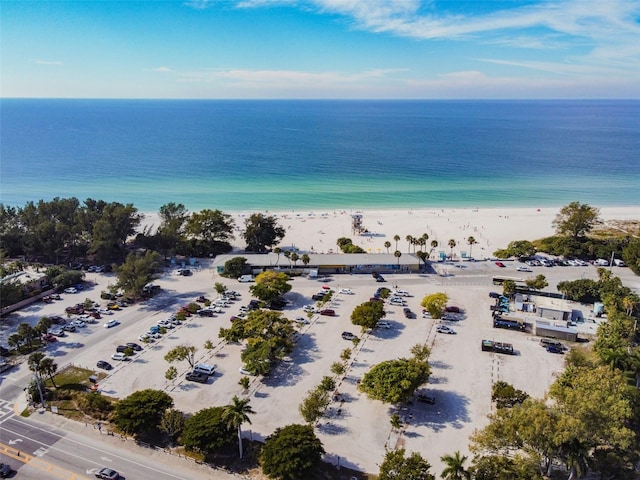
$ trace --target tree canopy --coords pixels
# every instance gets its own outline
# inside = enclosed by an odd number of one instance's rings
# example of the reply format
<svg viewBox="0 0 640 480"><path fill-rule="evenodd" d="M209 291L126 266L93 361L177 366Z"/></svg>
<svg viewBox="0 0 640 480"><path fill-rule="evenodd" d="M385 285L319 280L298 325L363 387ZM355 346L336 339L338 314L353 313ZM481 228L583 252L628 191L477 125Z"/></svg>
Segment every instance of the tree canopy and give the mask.
<svg viewBox="0 0 640 480"><path fill-rule="evenodd" d="M144 287L153 280L155 271L160 265L162 260L159 254L153 251L147 251L142 255L135 253L129 254L123 264L115 268L118 280L116 286L121 289L126 295L135 299L139 298L143 295Z"/></svg>
<svg viewBox="0 0 640 480"><path fill-rule="evenodd" d="M157 429L165 411L173 406L173 399L166 392L150 389L145 389L134 393L116 403L115 414L113 420L114 424L125 433L131 434L139 436Z"/></svg>
<svg viewBox="0 0 640 480"><path fill-rule="evenodd" d="M553 222L553 226L555 227L558 234L568 236L577 239L584 237L600 222L599 217L599 209L576 201L562 207Z"/></svg>
<svg viewBox="0 0 640 480"><path fill-rule="evenodd" d="M219 449L232 444L235 436L235 428L230 427L227 421L223 417L225 407L210 407L199 411L185 421L183 431L180 438L182 443L187 450L197 451L206 455L214 452Z"/></svg>
<svg viewBox="0 0 640 480"><path fill-rule="evenodd" d="M375 302L369 301L355 307L351 315L351 321L354 325L358 325L365 329L375 328L378 321L382 319L385 314L383 302Z"/></svg>
<svg viewBox="0 0 640 480"><path fill-rule="evenodd" d="M265 302L271 302L289 291L293 288L289 282L289 276L285 273L269 270L259 274L255 278L255 282L249 289L253 296Z"/></svg>
<svg viewBox="0 0 640 480"><path fill-rule="evenodd" d="M278 244L285 235L286 231L283 227L279 225L275 216L268 216L261 213L254 213L245 220L245 229L243 233L243 237L247 245L246 249L253 252L262 253L266 252L273 246Z"/></svg>
<svg viewBox="0 0 640 480"><path fill-rule="evenodd" d="M292 424L275 430L275 432L267 438L262 448L260 459L263 473L270 478L281 480L298 480L302 478L310 478L312 472L318 468L322 460L322 456L325 452L322 443L316 436L312 426Z"/></svg>
<svg viewBox="0 0 640 480"><path fill-rule="evenodd" d="M371 368L363 377L359 389L365 393L371 398L379 400L388 403L398 403L407 401L414 393L417 388L428 380L430 372L430 368L427 362L415 359L410 359L398 358L400 359L391 360L380 363Z"/></svg>
<svg viewBox="0 0 640 480"><path fill-rule="evenodd" d="M439 292L424 297L421 302L421 306L426 309L433 318L441 318L443 314L448 301L448 297L445 293Z"/></svg>
<svg viewBox="0 0 640 480"><path fill-rule="evenodd" d="M384 460L380 466L379 476L379 480L435 480L435 476L430 473L431 465L418 452L413 452L407 456L404 448L400 449L387 451Z"/></svg>
<svg viewBox="0 0 640 480"><path fill-rule="evenodd" d="M192 369L195 364L195 354L197 350L196 346L184 345L179 345L171 350L165 354L164 358L167 362L171 363L177 361L182 361L187 360L187 361Z"/></svg>

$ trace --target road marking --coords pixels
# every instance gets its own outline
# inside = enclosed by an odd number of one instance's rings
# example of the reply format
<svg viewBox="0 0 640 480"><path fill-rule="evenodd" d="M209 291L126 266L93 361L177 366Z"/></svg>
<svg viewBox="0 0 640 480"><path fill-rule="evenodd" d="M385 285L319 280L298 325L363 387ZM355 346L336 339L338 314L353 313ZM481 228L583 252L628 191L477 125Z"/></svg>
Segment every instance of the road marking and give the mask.
<svg viewBox="0 0 640 480"><path fill-rule="evenodd" d="M18 442L22 442L24 440L20 439L15 439L17 440L11 440L7 443L9 443L9 445L14 445L18 443Z"/></svg>
<svg viewBox="0 0 640 480"><path fill-rule="evenodd" d="M106 462L112 462L112 460L110 458L102 456L101 458L100 456L100 459Z"/></svg>
<svg viewBox="0 0 640 480"><path fill-rule="evenodd" d="M0 452L16 460L61 479L62 480L89 480L89 478L75 473L43 460L37 457L20 451L10 446L0 443Z"/></svg>
<svg viewBox="0 0 640 480"><path fill-rule="evenodd" d="M43 447L41 447L34 452L32 453L36 456L41 457L45 455L47 452L49 450Z"/></svg>

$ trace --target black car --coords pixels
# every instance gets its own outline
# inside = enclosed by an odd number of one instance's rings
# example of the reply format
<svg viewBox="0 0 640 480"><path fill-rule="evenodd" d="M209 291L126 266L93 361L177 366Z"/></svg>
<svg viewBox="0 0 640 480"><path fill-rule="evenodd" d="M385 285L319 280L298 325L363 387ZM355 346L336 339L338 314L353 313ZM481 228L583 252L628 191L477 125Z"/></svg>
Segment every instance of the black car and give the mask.
<svg viewBox="0 0 640 480"><path fill-rule="evenodd" d="M0 477L3 478L8 478L11 474L13 472L11 467L7 464L3 463L0 463Z"/></svg>
<svg viewBox="0 0 640 480"><path fill-rule="evenodd" d="M185 375L186 380L200 383L206 383L209 377L206 374L198 372L193 371L188 373Z"/></svg>
<svg viewBox="0 0 640 480"><path fill-rule="evenodd" d="M406 306L403 310L405 318L410 319L411 319L415 318L415 314L407 307Z"/></svg>
<svg viewBox="0 0 640 480"><path fill-rule="evenodd" d="M112 469L108 468L102 468L94 474L96 478L98 478L102 480L118 480L122 478L118 472Z"/></svg>
<svg viewBox="0 0 640 480"><path fill-rule="evenodd" d="M106 370L110 370L113 368L112 365L105 361L100 360L100 361L97 362L97 367Z"/></svg>
<svg viewBox="0 0 640 480"><path fill-rule="evenodd" d="M422 394L417 394L416 397L417 401L424 403L431 404L435 404L435 397L430 395Z"/></svg>
<svg viewBox="0 0 640 480"><path fill-rule="evenodd" d="M325 295L324 293L316 293L310 298L315 301L320 301L324 299Z"/></svg>
<svg viewBox="0 0 640 480"><path fill-rule="evenodd" d="M120 353L124 353L129 347L126 345L120 345L116 347L116 352Z"/></svg>
<svg viewBox="0 0 640 480"><path fill-rule="evenodd" d="M142 349L142 348L139 344L131 342L127 342L129 343L126 343L126 346L134 350L135 351L141 351Z"/></svg>
<svg viewBox="0 0 640 480"><path fill-rule="evenodd" d="M198 315L203 316L209 317L213 317L214 316L214 312L210 309L206 308L204 308L197 311Z"/></svg>

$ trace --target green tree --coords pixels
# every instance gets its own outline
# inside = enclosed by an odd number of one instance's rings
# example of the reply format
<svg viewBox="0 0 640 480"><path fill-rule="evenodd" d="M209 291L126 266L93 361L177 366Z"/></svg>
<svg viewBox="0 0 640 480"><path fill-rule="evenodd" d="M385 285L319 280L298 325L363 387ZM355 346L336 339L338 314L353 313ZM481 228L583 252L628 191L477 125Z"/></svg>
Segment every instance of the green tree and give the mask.
<svg viewBox="0 0 640 480"><path fill-rule="evenodd" d="M262 471L270 478L282 480L298 480L302 478L310 478L313 472L318 469L322 461L322 457L325 452L321 442L316 436L311 426L293 424L278 429L266 439L261 452Z"/></svg>
<svg viewBox="0 0 640 480"><path fill-rule="evenodd" d="M473 480L542 480L542 476L539 472L536 463L521 456L516 456L512 458L500 455L475 456L469 471Z"/></svg>
<svg viewBox="0 0 640 480"><path fill-rule="evenodd" d="M355 325L361 326L363 330L368 329L375 328L378 321L382 319L385 314L383 302L373 302L369 301L355 307L351 315L351 322Z"/></svg>
<svg viewBox="0 0 640 480"><path fill-rule="evenodd" d="M452 455L446 454L441 457L441 461L447 465L441 474L441 478L448 480L461 480L470 479L470 476L464 467L467 457L463 455L458 450Z"/></svg>
<svg viewBox="0 0 640 480"><path fill-rule="evenodd" d="M405 449L388 450L380 467L379 480L435 480L434 475L429 472L431 466L418 452L412 452L409 456L405 456L406 452Z"/></svg>
<svg viewBox="0 0 640 480"><path fill-rule="evenodd" d="M557 215L552 224L559 235L569 236L575 239L579 239L585 237L596 225L600 223L599 216L599 209L579 202L571 202L570 204L563 207Z"/></svg>
<svg viewBox="0 0 640 480"><path fill-rule="evenodd" d="M265 252L270 248L278 244L285 235L286 231L282 226L278 225L276 216L267 216L260 213L254 213L245 220L245 228L243 237L247 244L246 250L254 252L261 253Z"/></svg>
<svg viewBox="0 0 640 480"><path fill-rule="evenodd" d="M414 237L411 235L407 235L405 238L405 239L408 243L408 249L407 253L410 253L411 251L411 245L412 245L414 241ZM395 256L395 253L394 254Z"/></svg>
<svg viewBox="0 0 640 480"><path fill-rule="evenodd" d="M309 255L305 253L300 258L303 263L304 266L307 267L311 260Z"/></svg>
<svg viewBox="0 0 640 480"><path fill-rule="evenodd" d="M219 282L215 282L214 287L214 289L218 295L223 295L227 290L227 288L223 283Z"/></svg>
<svg viewBox="0 0 640 480"><path fill-rule="evenodd" d="M410 350L412 354L414 359L418 361L423 362L427 360L431 353L431 351L429 347L425 345L421 344L416 344Z"/></svg>
<svg viewBox="0 0 640 480"><path fill-rule="evenodd" d="M338 375L343 375L345 372L345 367L343 363L339 362L333 362L330 369L333 374Z"/></svg>
<svg viewBox="0 0 640 480"><path fill-rule="evenodd" d="M395 242L395 250L398 250L398 243L401 238L400 236L396 234L393 238Z"/></svg>
<svg viewBox="0 0 640 480"><path fill-rule="evenodd" d="M40 362L39 367L39 371L43 374L47 376L51 382L54 388L57 388L57 385L55 383L54 377L57 371L58 366L51 357L44 357Z"/></svg>
<svg viewBox="0 0 640 480"><path fill-rule="evenodd" d="M626 264L636 275L640 275L640 238L632 238L623 250L622 254L622 258Z"/></svg>
<svg viewBox="0 0 640 480"><path fill-rule="evenodd" d="M40 334L46 334L49 328L51 327L52 323L51 319L48 317L42 317L38 322L34 328Z"/></svg>
<svg viewBox="0 0 640 480"><path fill-rule="evenodd" d="M192 369L195 365L195 354L197 350L196 346L184 345L180 345L175 347L167 353L164 357L165 360L170 363L187 360L187 361Z"/></svg>
<svg viewBox="0 0 640 480"><path fill-rule="evenodd" d="M455 240L454 239L450 239L448 242L448 246L450 249L450 259L453 259L453 250L456 246L457 244Z"/></svg>
<svg viewBox="0 0 640 480"><path fill-rule="evenodd" d="M432 318L441 318L443 314L448 301L448 297L445 293L439 292L424 297L422 300L420 305L428 311Z"/></svg>
<svg viewBox="0 0 640 480"><path fill-rule="evenodd" d="M469 236L467 239L467 244L470 246L469 255L472 259L472 249L473 245L478 243L474 237L473 236Z"/></svg>
<svg viewBox="0 0 640 480"><path fill-rule="evenodd" d="M394 253L394 257L397 259L397 263L399 266L399 261L402 255L402 253L398 250L397 249Z"/></svg>
<svg viewBox="0 0 640 480"><path fill-rule="evenodd" d="M238 383L242 387L245 392L249 389L250 383L250 379L248 376L244 376L242 377L241 377Z"/></svg>
<svg viewBox="0 0 640 480"><path fill-rule="evenodd" d="M290 291L293 288L289 282L289 276L285 273L268 270L259 274L255 279L255 283L251 285L249 289L253 296L265 302L270 302Z"/></svg>
<svg viewBox="0 0 640 480"><path fill-rule="evenodd" d="M186 232L185 225L189 215L184 204L171 202L161 206L159 210L160 224L156 233L158 246L160 250L166 257L171 254L181 250L180 245L185 239Z"/></svg>
<svg viewBox="0 0 640 480"><path fill-rule="evenodd" d="M246 257L235 257L225 262L224 269L224 275L231 278L237 278L244 274L247 269L248 265Z"/></svg>
<svg viewBox="0 0 640 480"><path fill-rule="evenodd" d="M115 269L118 280L116 284L117 288L122 289L126 295L137 299L143 297L144 288L154 277L154 273L160 265L162 260L160 256L157 252L147 251L143 255L132 253L127 256L125 262Z"/></svg>
<svg viewBox="0 0 640 480"><path fill-rule="evenodd" d="M430 368L427 362L419 361L415 359L408 359L400 358L398 359L382 362L374 366L365 374L359 387L359 389L365 393L371 398L379 400L388 403L395 403L406 402L414 393L417 388L428 380L430 372Z"/></svg>
<svg viewBox="0 0 640 480"><path fill-rule="evenodd" d="M230 445L233 441L235 430L229 427L228 422L222 417L226 407L211 407L200 410L186 420L184 426L180 439L186 450L191 451L197 451L206 455L226 446Z"/></svg>
<svg viewBox="0 0 640 480"><path fill-rule="evenodd" d="M536 290L541 290L547 287L548 283L545 276L540 274L533 278L528 278L525 282L528 288Z"/></svg>
<svg viewBox="0 0 640 480"><path fill-rule="evenodd" d="M535 246L531 241L522 240L520 241L513 241L509 243L506 249L498 250L494 251L494 255L499 258L505 258L516 257L518 258L529 257L535 254L537 250Z"/></svg>
<svg viewBox="0 0 640 480"><path fill-rule="evenodd" d="M22 340L27 342L28 346L31 348L33 345L33 340L38 337L38 333L35 328L34 328L29 324L25 322L18 325L16 333L20 336Z"/></svg>
<svg viewBox="0 0 640 480"><path fill-rule="evenodd" d="M390 420L391 425L393 429L398 431L399 430L403 427L403 423L400 417L397 413L395 413L391 415Z"/></svg>
<svg viewBox="0 0 640 480"><path fill-rule="evenodd" d="M165 373L165 377L168 381L172 381L176 379L178 374L177 368L174 366L170 366Z"/></svg>
<svg viewBox="0 0 640 480"><path fill-rule="evenodd" d="M385 249L386 248L388 254L389 252L389 250L392 244L390 243L392 242L386 241L385 240L384 245Z"/></svg>
<svg viewBox="0 0 640 480"><path fill-rule="evenodd" d="M185 419L184 415L181 411L173 409L167 409L163 414L160 423L159 428L175 442L177 438L181 435L185 425Z"/></svg>
<svg viewBox="0 0 640 480"><path fill-rule="evenodd" d="M502 285L503 287L503 294L508 297L510 297L515 294L516 290L516 283L512 280L505 280Z"/></svg>
<svg viewBox="0 0 640 480"><path fill-rule="evenodd" d="M41 352L33 352L28 358L28 366L31 371L34 372L35 381L42 406L45 407L45 400L43 392L44 387L42 381L41 376L43 373L42 367L42 363L46 356Z"/></svg>
<svg viewBox="0 0 640 480"><path fill-rule="evenodd" d="M233 237L234 222L231 216L219 210L204 209L199 212L193 212L186 222L186 230L192 237L195 241L192 245L193 249L202 254L206 252L215 254L225 252L231 249L229 242Z"/></svg>
<svg viewBox="0 0 640 480"><path fill-rule="evenodd" d="M173 407L173 399L167 394L161 391L150 389L138 391L119 401L116 405L113 421L116 426L125 433L140 436L158 429L162 416L167 409Z"/></svg>
<svg viewBox="0 0 640 480"><path fill-rule="evenodd" d="M527 393L514 387L509 383L500 380L494 383L492 387L492 401L496 402L496 408L511 408L515 406L520 405L530 396Z"/></svg>
<svg viewBox="0 0 640 480"><path fill-rule="evenodd" d="M235 395L232 400L232 403L223 408L222 419L227 422L227 427L237 431L239 450L239 458L242 459L243 453L242 431L241 427L243 423L247 423L252 424L249 415L256 413L249 404L251 399L247 398L241 399Z"/></svg>
<svg viewBox="0 0 640 480"><path fill-rule="evenodd" d="M323 414L324 411L330 402L330 395L328 391L317 388L308 392L304 398L298 409L305 422L312 424L316 422Z"/></svg>

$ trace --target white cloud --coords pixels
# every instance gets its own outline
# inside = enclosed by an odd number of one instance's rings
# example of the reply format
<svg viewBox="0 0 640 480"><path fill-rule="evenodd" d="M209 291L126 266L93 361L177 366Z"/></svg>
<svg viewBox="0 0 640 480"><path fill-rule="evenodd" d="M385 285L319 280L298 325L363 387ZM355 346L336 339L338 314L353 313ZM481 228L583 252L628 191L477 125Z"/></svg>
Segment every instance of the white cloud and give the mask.
<svg viewBox="0 0 640 480"><path fill-rule="evenodd" d="M146 70L149 71L161 73L172 73L173 71L170 67L162 66L151 69Z"/></svg>
<svg viewBox="0 0 640 480"><path fill-rule="evenodd" d="M35 63L39 65L56 66L62 66L64 62L58 61L36 60L34 60L34 64Z"/></svg>

